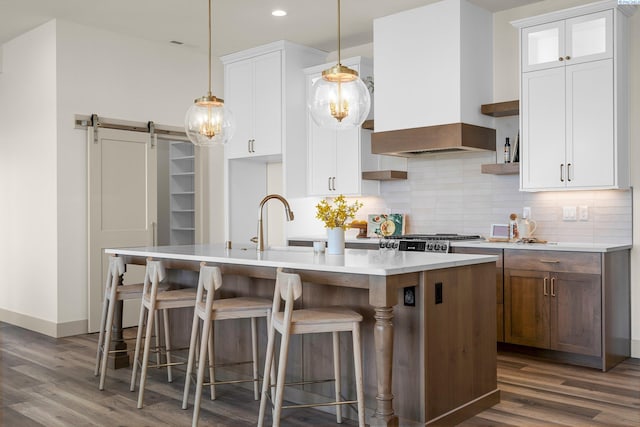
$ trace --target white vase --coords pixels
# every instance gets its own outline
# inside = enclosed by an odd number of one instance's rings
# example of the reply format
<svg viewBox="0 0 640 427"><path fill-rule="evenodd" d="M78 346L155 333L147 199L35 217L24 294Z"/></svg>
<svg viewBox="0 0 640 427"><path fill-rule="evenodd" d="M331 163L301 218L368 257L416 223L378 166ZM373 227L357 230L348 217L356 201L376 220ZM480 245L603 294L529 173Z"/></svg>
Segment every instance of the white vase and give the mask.
<svg viewBox="0 0 640 427"><path fill-rule="evenodd" d="M327 249L327 254L332 255L340 255L344 254L345 242L345 234L344 230L340 226L335 228L328 228L327 231L328 240Z"/></svg>

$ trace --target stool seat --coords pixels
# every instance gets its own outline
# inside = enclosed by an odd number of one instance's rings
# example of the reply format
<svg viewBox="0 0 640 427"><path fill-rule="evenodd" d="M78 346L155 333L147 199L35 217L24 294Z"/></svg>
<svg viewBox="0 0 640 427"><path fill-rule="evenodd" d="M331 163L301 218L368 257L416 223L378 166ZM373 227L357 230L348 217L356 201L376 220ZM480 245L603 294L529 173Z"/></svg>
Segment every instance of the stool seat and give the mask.
<svg viewBox="0 0 640 427"><path fill-rule="evenodd" d="M193 302L195 301L196 292L196 288L185 288L187 289L171 290L167 291L157 294L156 299L157 308L159 309L164 307L161 307L162 303L178 302L185 301L190 301L189 306L193 306ZM145 295L144 299L146 302L150 301L150 295Z"/></svg>
<svg viewBox="0 0 640 427"><path fill-rule="evenodd" d="M361 322L363 319L362 315L352 310L340 307L328 307L324 308L314 308L295 310L292 313L290 334L312 333L318 328L317 332L322 332L323 326L329 326L331 331L336 330L352 330L352 322ZM284 312L278 312L273 314L273 324L280 332L284 327ZM346 324L342 327L338 326L343 323Z"/></svg>
<svg viewBox="0 0 640 427"><path fill-rule="evenodd" d="M251 297L232 297L234 298L229 298L214 300L212 310L219 313L231 311L236 312L248 311L258 309L271 309L272 302L268 299ZM205 303L198 304L199 308L204 308Z"/></svg>

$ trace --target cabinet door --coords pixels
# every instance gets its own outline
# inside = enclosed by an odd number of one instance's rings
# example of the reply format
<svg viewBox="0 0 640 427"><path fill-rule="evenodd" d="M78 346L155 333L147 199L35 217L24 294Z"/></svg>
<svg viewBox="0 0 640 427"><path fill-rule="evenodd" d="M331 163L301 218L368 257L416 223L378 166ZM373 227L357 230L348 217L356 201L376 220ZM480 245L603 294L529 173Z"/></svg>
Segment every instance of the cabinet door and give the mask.
<svg viewBox="0 0 640 427"><path fill-rule="evenodd" d="M543 189L564 188L566 172L565 159L565 68L555 68L522 74L522 91L521 110L522 137L521 160L522 164L521 189Z"/></svg>
<svg viewBox="0 0 640 427"><path fill-rule="evenodd" d="M550 328L551 349L594 356L601 356L601 275L570 273L553 273L550 280Z"/></svg>
<svg viewBox="0 0 640 427"><path fill-rule="evenodd" d="M235 158L248 156L250 153L250 140L253 136L253 65L251 61L247 60L233 63L228 65L225 71L225 103L235 117L236 125L236 129L234 135L225 148L225 153L228 158Z"/></svg>
<svg viewBox="0 0 640 427"><path fill-rule="evenodd" d="M278 51L262 55L254 59L253 104L253 121L254 125L252 155L263 155L280 154L282 145L282 75L281 52Z"/></svg>
<svg viewBox="0 0 640 427"><path fill-rule="evenodd" d="M361 193L361 163L360 128L337 131L336 142L336 155L335 160L336 164L335 185L335 193L349 195L357 195Z"/></svg>
<svg viewBox="0 0 640 427"><path fill-rule="evenodd" d="M616 159L614 134L613 59L598 60L566 67L567 105L567 187L576 188L601 187L612 187L616 185L615 176L616 172L615 163Z"/></svg>
<svg viewBox="0 0 640 427"><path fill-rule="evenodd" d="M332 189L334 184L335 175L336 153L336 131L317 126L310 116L308 122L309 158L308 170L309 184L309 195L323 196L336 194Z"/></svg>
<svg viewBox="0 0 640 427"><path fill-rule="evenodd" d="M564 67L565 26L564 21L558 21L523 29L521 34L522 70L524 72L559 67Z"/></svg>
<svg viewBox="0 0 640 427"><path fill-rule="evenodd" d="M545 272L522 270L515 270L505 269L504 285L505 323L505 342L510 343L535 347L548 348L550 343L549 330L549 274Z"/></svg>
<svg viewBox="0 0 640 427"><path fill-rule="evenodd" d="M613 57L613 10L608 10L602 12L584 15L566 20L565 26L566 30L566 38L565 61L566 65L581 63L589 61L599 60Z"/></svg>

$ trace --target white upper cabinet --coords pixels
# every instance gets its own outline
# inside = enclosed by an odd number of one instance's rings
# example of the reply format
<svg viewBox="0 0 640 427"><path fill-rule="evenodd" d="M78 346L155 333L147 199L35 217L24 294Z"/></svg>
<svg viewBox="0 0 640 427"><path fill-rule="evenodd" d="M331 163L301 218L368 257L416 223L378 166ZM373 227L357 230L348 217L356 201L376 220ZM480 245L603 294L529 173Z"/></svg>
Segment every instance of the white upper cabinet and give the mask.
<svg viewBox="0 0 640 427"><path fill-rule="evenodd" d="M521 54L521 98L520 117L521 139L520 179L521 190L534 191L576 189L612 189L629 188L629 161L627 87L627 17L634 9L619 7L615 1L605 1L517 21L512 24L520 28Z"/></svg>
<svg viewBox="0 0 640 427"><path fill-rule="evenodd" d="M281 51L276 51L228 64L225 71L225 97L226 105L231 109L236 121L236 132L226 148L227 158L235 158L281 154L282 126L282 55Z"/></svg>
<svg viewBox="0 0 640 427"><path fill-rule="evenodd" d="M365 169L374 170L378 168L377 161L379 156L371 154L370 141L372 131L359 128L343 130L336 130L319 127L313 120L311 116L307 111L307 125L308 157L307 165L308 175L308 195L314 196L361 195L377 195L379 191L379 182L362 180L362 173ZM372 76L373 70L371 61L365 58L355 57L340 61L342 64L359 72L361 78ZM307 97L309 97L313 83L320 78L322 70L332 67L336 63L329 63L305 69L307 88ZM370 112L370 118L374 112Z"/></svg>
<svg viewBox="0 0 640 427"><path fill-rule="evenodd" d="M594 13L534 26L523 29L521 38L522 48L522 71L524 72L575 64L590 61L609 58L613 57L613 10L607 10L602 12Z"/></svg>

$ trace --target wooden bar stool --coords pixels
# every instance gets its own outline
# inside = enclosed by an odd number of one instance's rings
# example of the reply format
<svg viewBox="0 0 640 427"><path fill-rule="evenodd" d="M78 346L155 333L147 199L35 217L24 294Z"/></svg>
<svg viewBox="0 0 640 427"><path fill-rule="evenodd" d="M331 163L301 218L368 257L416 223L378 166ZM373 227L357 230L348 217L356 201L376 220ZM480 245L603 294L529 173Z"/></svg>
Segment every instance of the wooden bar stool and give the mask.
<svg viewBox="0 0 640 427"><path fill-rule="evenodd" d="M157 292L161 282L167 274L161 261L148 260L145 275L137 334L134 361L131 379L130 391L134 391L139 361L145 315L145 310L147 311L146 330L141 366L140 388L138 398L137 407L142 408L143 404L144 392L148 367L167 367L168 381L172 383L172 366L183 363L173 363L171 359L171 343L170 343L168 310L174 308L180 308L193 307L195 303L196 288L190 288ZM149 360L150 344L154 319L158 310L162 310L164 325L166 360L164 364L159 363L149 366Z"/></svg>
<svg viewBox="0 0 640 427"><path fill-rule="evenodd" d="M215 299L215 293L222 285L222 276L219 268L201 263L192 328L182 408L187 409L191 374L193 370L200 319L202 322L202 331L200 341L196 387L192 425L197 427L203 386L210 385L211 400L216 399L215 385L248 382L254 382L254 398L258 401L259 389L257 335L256 318L265 316L267 323L267 329L269 331L272 301L264 298L248 297L235 297L220 299ZM250 319L251 325L252 351L252 361L239 363L253 363L253 375L251 379L244 379L224 381L217 381L215 375L215 362L213 320ZM204 383L204 373L207 362L207 348L208 350L209 383Z"/></svg>
<svg viewBox="0 0 640 427"><path fill-rule="evenodd" d="M341 405L357 403L359 426L364 427L365 421L362 366L362 355L360 339L360 323L363 317L358 313L352 310L340 307L309 308L305 309L293 310L294 301L301 297L302 291L300 275L285 272L278 268L273 303L271 324L269 331L265 365L264 378L270 377L273 367L275 339L275 331L279 332L282 336L279 357L275 395L275 400L272 399L273 406L272 425L276 427L280 425L280 417L283 406L284 381L285 377L290 336L296 334L324 333L331 332L333 336L334 372L336 401L316 404L292 405L285 408L336 405L336 414L337 424L342 422ZM340 369L338 332L351 331L353 340L354 366L357 401L341 401L340 392ZM263 383L258 423L259 427L263 426L266 406L270 386L265 380ZM281 299L285 302L284 311L280 311Z"/></svg>
<svg viewBox="0 0 640 427"><path fill-rule="evenodd" d="M124 352L128 350L109 350L111 343L114 316L116 303L119 301L131 300L141 298L144 284L118 285L119 279L125 272L125 264L121 257L110 256L109 261L102 310L94 376L100 375L99 390L103 390L105 382L107 369L108 355L120 352ZM158 335L156 329L156 347L158 344ZM158 290L165 290L167 286L163 285Z"/></svg>

